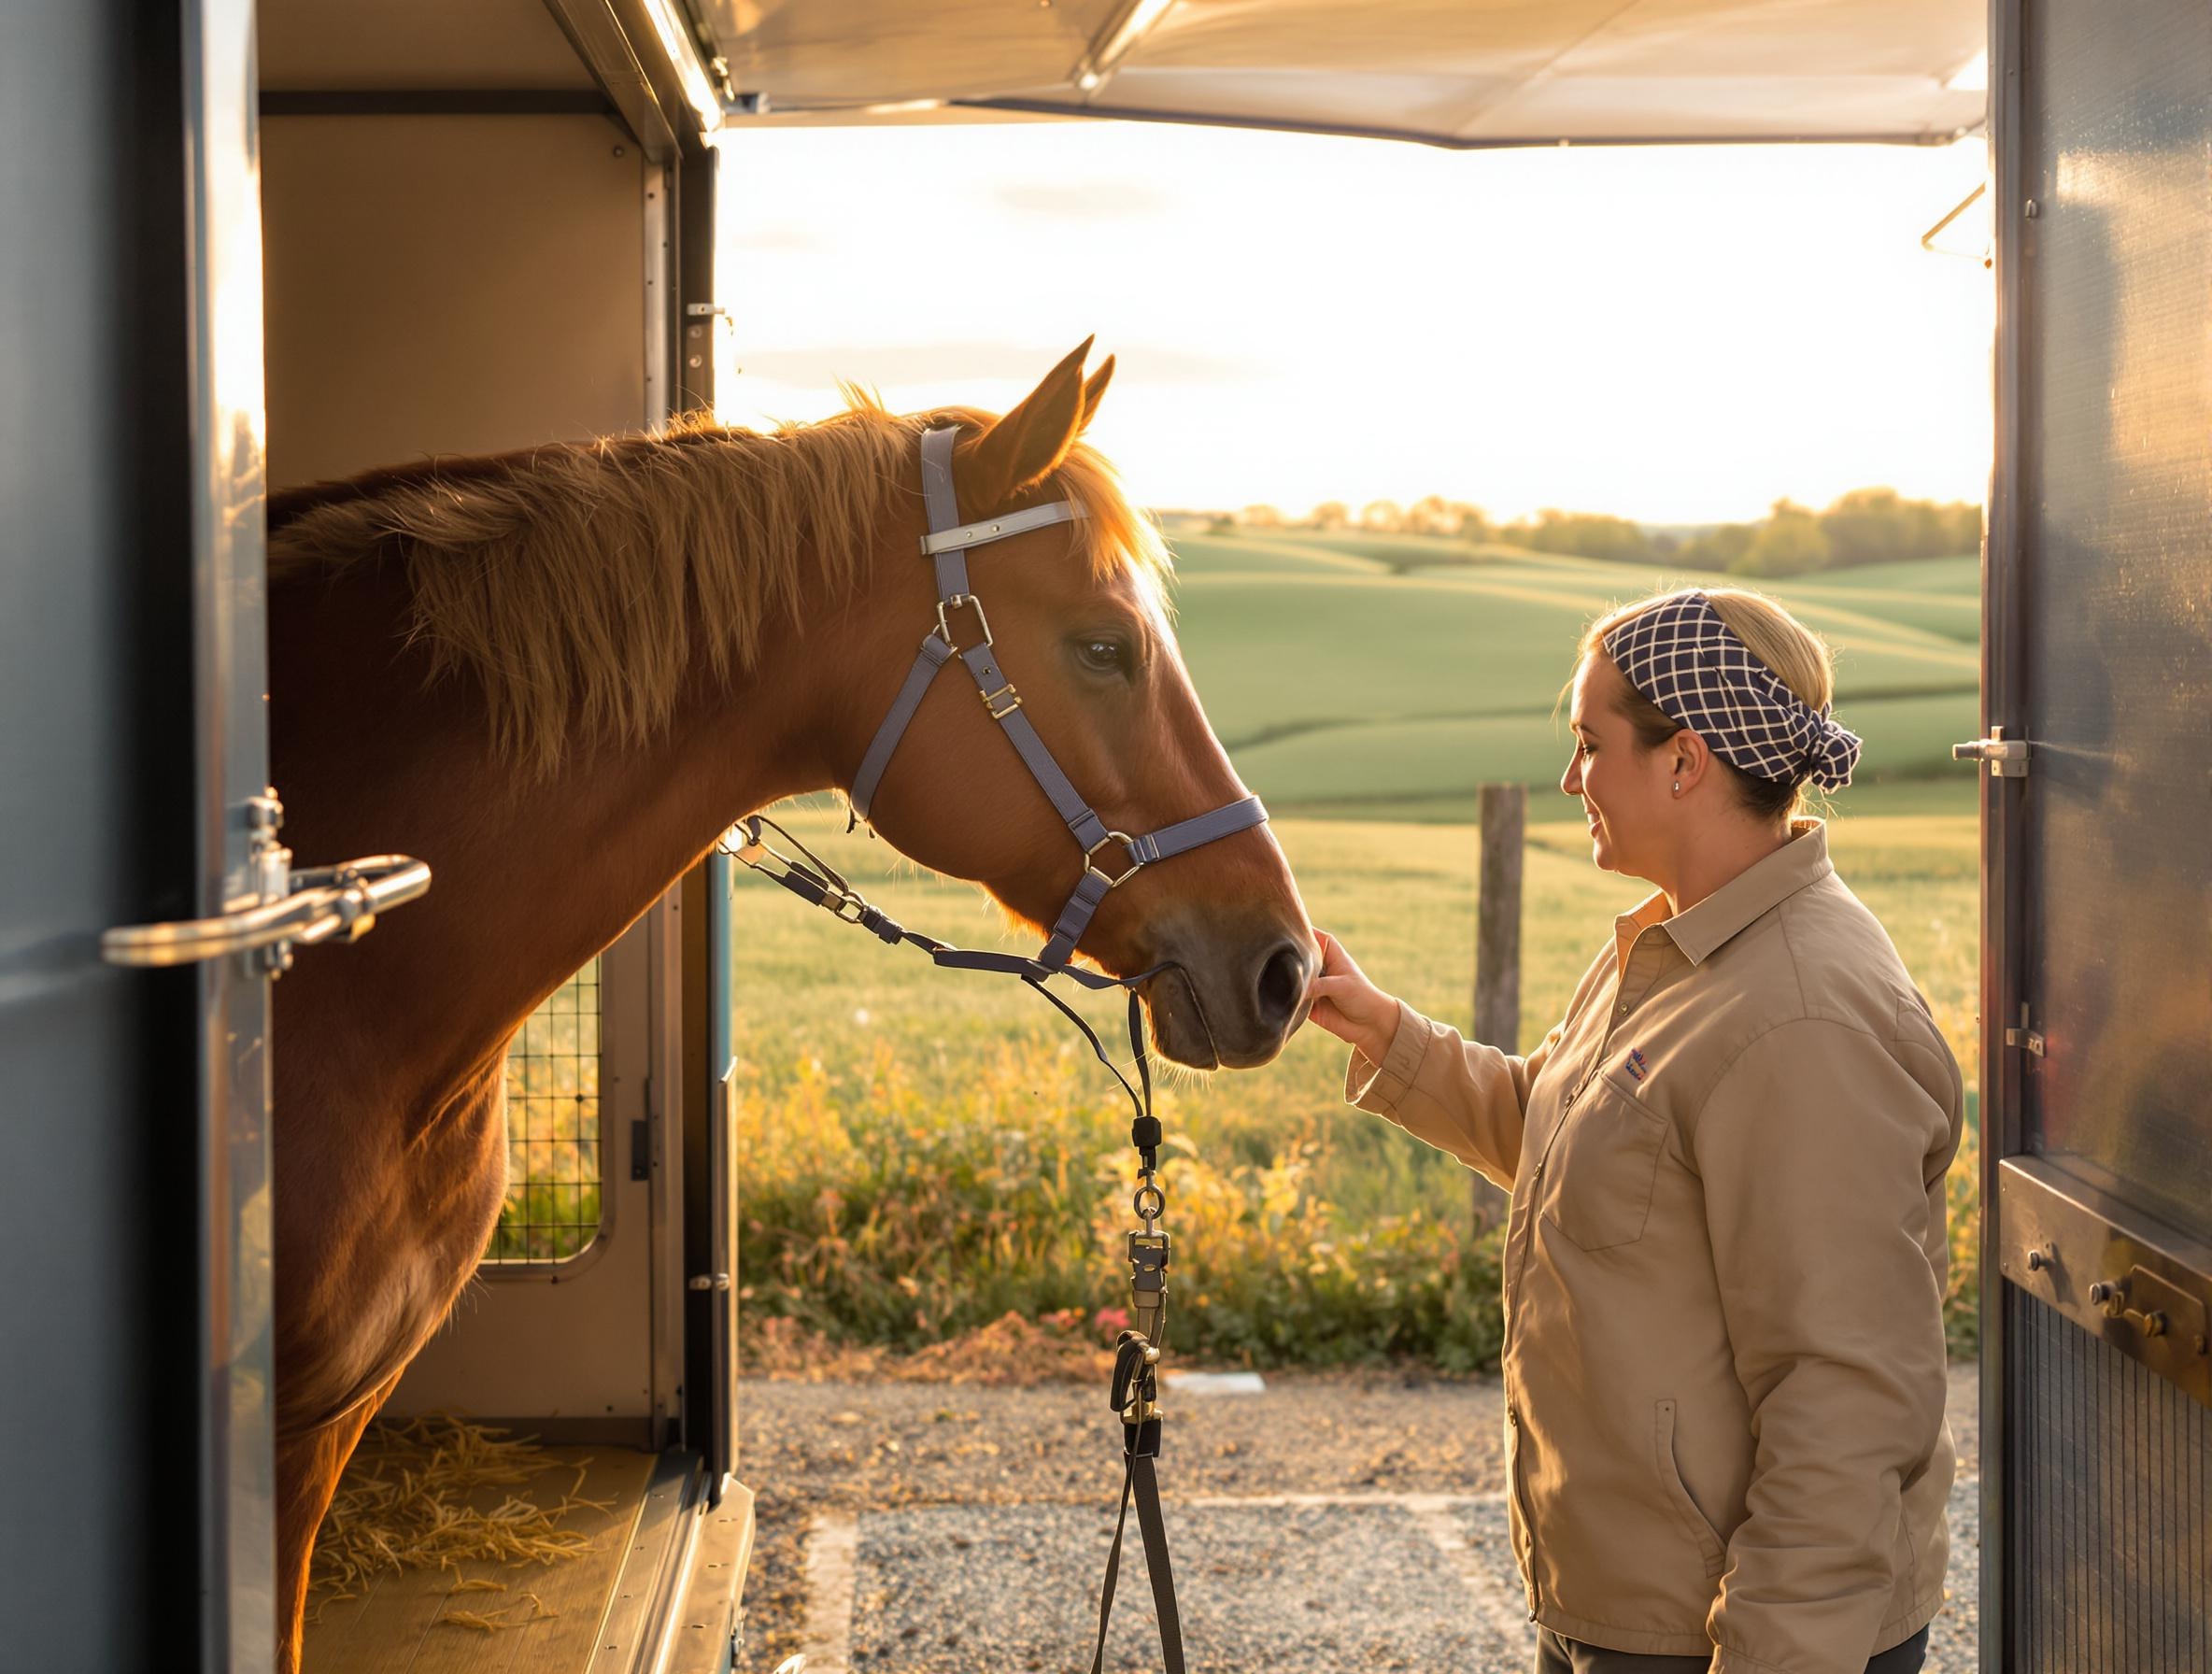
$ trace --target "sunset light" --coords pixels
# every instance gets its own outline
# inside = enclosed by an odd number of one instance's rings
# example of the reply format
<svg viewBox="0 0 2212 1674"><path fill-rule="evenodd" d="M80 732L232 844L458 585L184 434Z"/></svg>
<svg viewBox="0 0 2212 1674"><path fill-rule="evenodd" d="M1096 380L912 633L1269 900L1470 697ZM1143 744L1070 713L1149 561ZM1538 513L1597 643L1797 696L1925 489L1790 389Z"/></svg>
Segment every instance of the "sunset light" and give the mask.
<svg viewBox="0 0 2212 1674"><path fill-rule="evenodd" d="M1929 498L1979 500L1989 461L1990 277L1978 261L1922 250L1918 237L1984 177L1984 147L1599 147L1458 152L1375 141L1121 122L731 132L723 138L723 285L733 322L719 409L731 423L817 417L836 407L839 378L877 387L894 409L958 401L1002 409L1065 349L1095 331L1121 371L1095 435L1154 505L1234 508L1259 502L1299 515L1320 501L1446 495L1506 518L1551 505L1679 524L1756 517L1780 495L1814 505L1877 483Z"/></svg>

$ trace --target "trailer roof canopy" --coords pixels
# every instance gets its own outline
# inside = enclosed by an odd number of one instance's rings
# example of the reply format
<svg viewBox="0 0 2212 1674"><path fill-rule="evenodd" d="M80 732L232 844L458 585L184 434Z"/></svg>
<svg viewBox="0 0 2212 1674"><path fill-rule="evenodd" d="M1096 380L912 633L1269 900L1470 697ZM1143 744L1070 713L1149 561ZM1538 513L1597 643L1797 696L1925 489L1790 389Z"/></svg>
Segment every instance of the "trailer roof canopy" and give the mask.
<svg viewBox="0 0 2212 1674"><path fill-rule="evenodd" d="M770 120L873 121L963 120L989 110L1207 122L1394 137L1457 147L1552 143L1807 140L1948 141L1980 122L1985 96L1970 69L1984 45L1986 0L694 0L742 105L763 101Z"/></svg>
<svg viewBox="0 0 2212 1674"><path fill-rule="evenodd" d="M723 101L679 0L260 0L255 13L263 114L511 114L601 110L624 125L656 162L680 151L695 152L724 117Z"/></svg>

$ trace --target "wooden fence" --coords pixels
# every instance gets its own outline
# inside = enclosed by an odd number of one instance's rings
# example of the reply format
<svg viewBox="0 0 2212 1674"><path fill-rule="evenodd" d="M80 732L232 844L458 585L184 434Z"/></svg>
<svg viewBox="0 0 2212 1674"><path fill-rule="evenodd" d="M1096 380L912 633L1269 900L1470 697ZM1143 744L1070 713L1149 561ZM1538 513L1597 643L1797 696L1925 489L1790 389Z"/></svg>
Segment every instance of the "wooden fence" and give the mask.
<svg viewBox="0 0 2212 1674"><path fill-rule="evenodd" d="M1479 791L1480 864L1473 1019L1473 1038L1511 1053L1518 1050L1520 1028L1521 933L1523 911L1523 876L1528 791L1524 784L1488 784ZM1507 1194L1477 1173L1473 1178L1472 1211L1477 1231L1495 1226L1507 1211Z"/></svg>

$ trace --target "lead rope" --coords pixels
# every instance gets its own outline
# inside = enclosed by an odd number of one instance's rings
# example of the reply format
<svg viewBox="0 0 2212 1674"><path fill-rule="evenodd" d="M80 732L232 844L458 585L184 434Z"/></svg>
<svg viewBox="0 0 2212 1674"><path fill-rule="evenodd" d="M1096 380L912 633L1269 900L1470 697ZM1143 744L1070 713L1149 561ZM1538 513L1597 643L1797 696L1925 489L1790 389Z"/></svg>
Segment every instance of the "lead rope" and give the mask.
<svg viewBox="0 0 2212 1674"><path fill-rule="evenodd" d="M1157 1176L1161 1127L1149 1111L1151 1086L1134 992L1130 995L1130 1026L1143 1093L1144 1111L1132 1124L1131 1138L1140 1158L1139 1184L1132 1205L1142 1227L1127 1234L1127 1255L1130 1271L1132 1326L1118 1335L1109 1404L1123 1425L1125 1470L1116 1523L1101 1588L1098 1631L1089 1674L1101 1674L1128 1510L1133 1497L1159 1624L1165 1674L1184 1674L1182 1633L1155 1467L1162 1441L1157 1371L1164 1350L1170 1238L1159 1226L1167 1202Z"/></svg>
<svg viewBox="0 0 2212 1674"><path fill-rule="evenodd" d="M1139 1157L1138 1185L1131 1203L1141 1227L1126 1233L1133 1324L1117 1335L1109 1401L1123 1427L1124 1475L1115 1527L1101 1587L1098 1633L1089 1674L1101 1674L1127 1518L1133 1500L1160 1629L1164 1674L1185 1674L1182 1632L1156 1477L1163 1413L1158 1399L1158 1367L1164 1351L1170 1238L1160 1227L1167 1201L1158 1175L1162 1128L1152 1110L1153 1086L1137 985L1169 967L1161 966L1127 979L1015 955L964 950L904 928L867 901L840 872L776 823L756 814L730 829L744 839L738 846L717 844L717 849L809 901L895 945L905 943L926 952L941 968L994 971L1017 975L1073 1024L1130 1099L1134 1114L1130 1137ZM1090 1023L1044 984L1051 975L1065 975L1092 991L1124 988L1135 1084L1116 1065ZM796 858L769 845L763 831L773 831L798 853Z"/></svg>

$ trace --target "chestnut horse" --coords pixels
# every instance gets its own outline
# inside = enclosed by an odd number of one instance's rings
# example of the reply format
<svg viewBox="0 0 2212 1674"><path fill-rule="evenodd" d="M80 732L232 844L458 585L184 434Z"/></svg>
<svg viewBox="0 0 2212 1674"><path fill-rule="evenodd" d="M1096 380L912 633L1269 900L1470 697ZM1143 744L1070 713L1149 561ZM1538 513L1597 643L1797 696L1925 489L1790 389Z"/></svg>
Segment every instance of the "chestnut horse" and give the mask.
<svg viewBox="0 0 2212 1674"><path fill-rule="evenodd" d="M507 1185L502 1055L526 1015L693 865L736 817L793 793L846 787L935 611L916 454L925 429L957 423L961 514L971 520L1068 496L1088 515L976 552L1001 660L1048 745L1110 827L1141 832L1244 795L1192 691L1163 609L1166 552L1103 459L1080 439L1113 368L1084 380L1085 344L1001 419L961 409L899 418L864 398L828 421L757 433L688 422L670 434L430 462L276 495L270 508L272 756L291 844L304 855L407 852L432 864L434 889L347 953L304 961L276 989L274 1122L280 1668L294 1670L313 1535L362 1428L472 1274ZM1170 964L1144 991L1154 1041L1167 1057L1202 1068L1266 1063L1299 1021L1316 949L1293 879L1263 826L1144 871L1107 898L1080 950L1116 975ZM1066 828L972 696L947 679L929 694L870 810L880 835L918 863L979 883L1020 918L1049 921L1082 869Z"/></svg>

